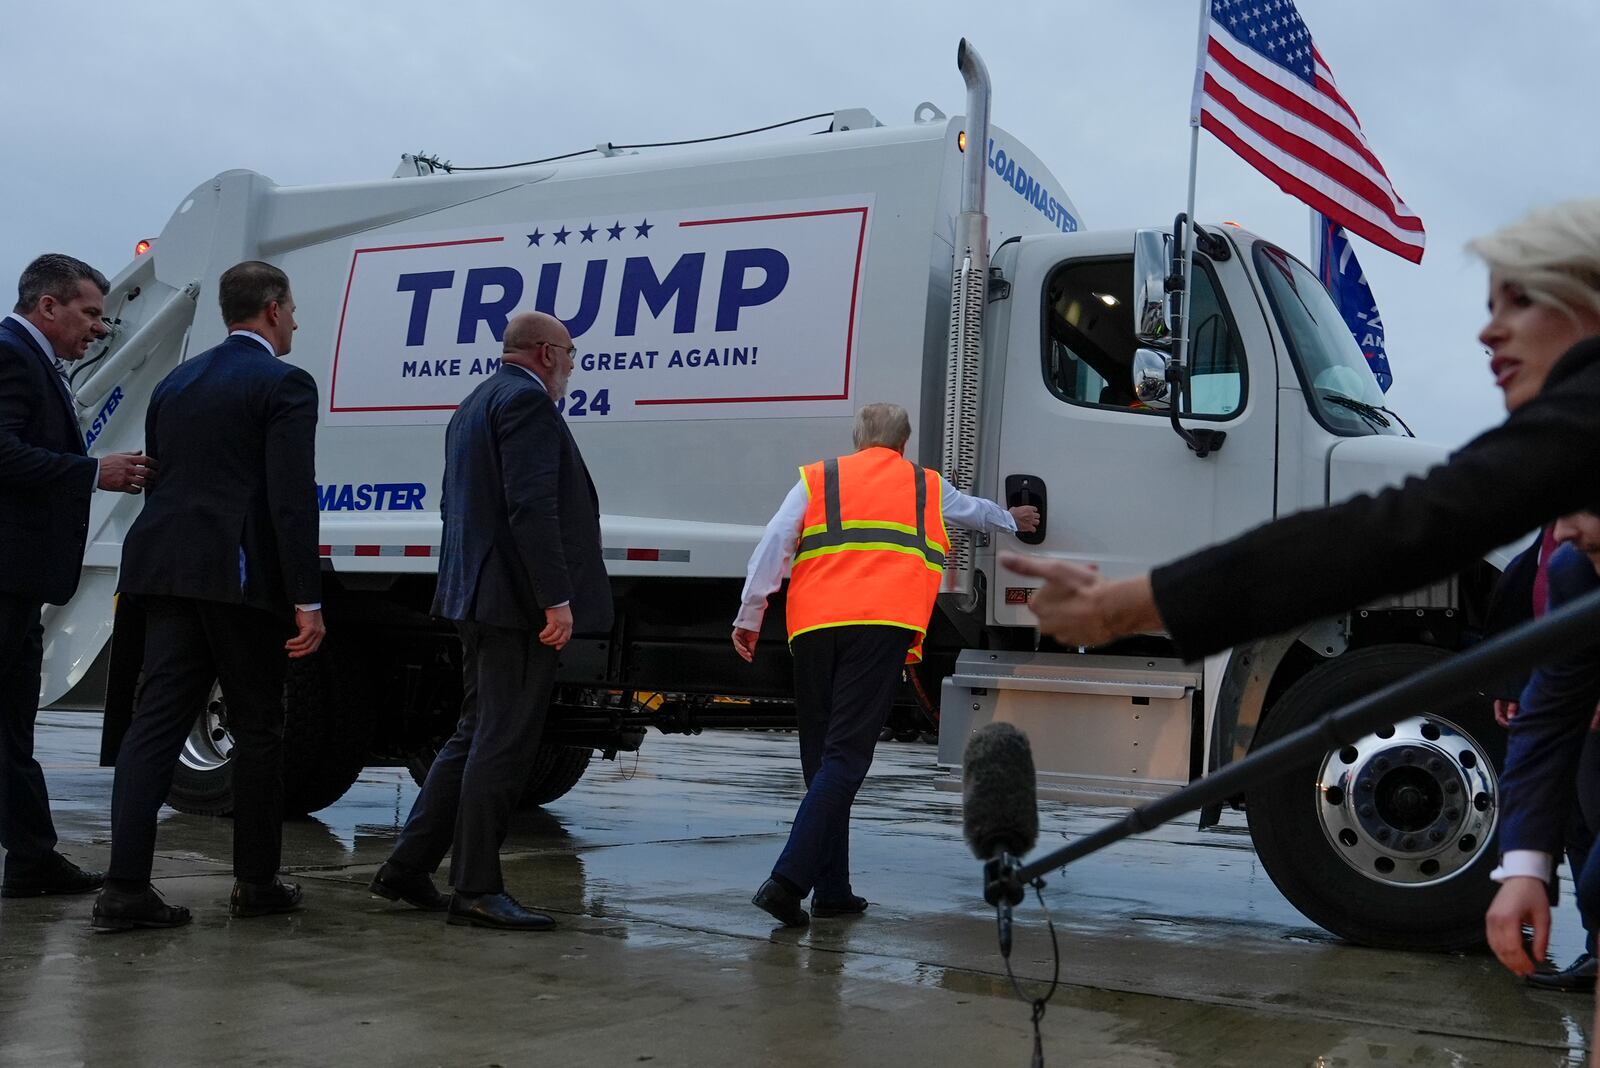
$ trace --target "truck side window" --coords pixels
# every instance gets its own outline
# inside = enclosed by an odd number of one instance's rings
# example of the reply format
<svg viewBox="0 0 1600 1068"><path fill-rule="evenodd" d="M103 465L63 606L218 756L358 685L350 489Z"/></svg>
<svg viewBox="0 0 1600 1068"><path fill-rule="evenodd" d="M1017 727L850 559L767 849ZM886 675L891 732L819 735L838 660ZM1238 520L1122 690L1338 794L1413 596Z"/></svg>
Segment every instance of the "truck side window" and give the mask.
<svg viewBox="0 0 1600 1068"><path fill-rule="evenodd" d="M1161 414L1136 403L1131 393L1131 365L1136 347L1131 309L1132 257L1112 257L1103 259L1071 261L1057 268L1048 281L1044 314L1044 376L1053 394L1070 403L1157 415ZM1229 418L1242 407L1245 399L1246 364L1242 342L1215 287L1208 265L1197 260L1192 303L1191 388L1185 398L1183 413L1201 418Z"/></svg>

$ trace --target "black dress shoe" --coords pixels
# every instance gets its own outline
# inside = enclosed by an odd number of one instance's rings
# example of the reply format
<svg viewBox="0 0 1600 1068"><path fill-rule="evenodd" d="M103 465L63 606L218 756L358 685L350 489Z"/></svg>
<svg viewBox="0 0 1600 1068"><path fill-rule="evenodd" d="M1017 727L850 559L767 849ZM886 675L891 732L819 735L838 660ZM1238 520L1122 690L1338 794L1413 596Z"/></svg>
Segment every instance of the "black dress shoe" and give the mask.
<svg viewBox="0 0 1600 1068"><path fill-rule="evenodd" d="M854 916L863 914L868 909L869 901L855 894L843 899L826 901L813 897L811 913L816 917L821 918Z"/></svg>
<svg viewBox="0 0 1600 1068"><path fill-rule="evenodd" d="M100 889L104 883L104 873L83 870L58 853L51 853L43 862L18 873L8 864L6 876L0 884L0 897L11 898L80 894Z"/></svg>
<svg viewBox="0 0 1600 1068"><path fill-rule="evenodd" d="M229 910L230 916L237 918L249 918L296 911L301 907L303 895L299 885L283 882L275 877L270 883L254 883L236 879L231 895Z"/></svg>
<svg viewBox="0 0 1600 1068"><path fill-rule="evenodd" d="M1600 963L1594 955L1584 952L1563 970L1548 972L1537 972L1527 977L1526 981L1529 985L1540 989L1579 993L1593 993L1596 988L1597 973L1600 969Z"/></svg>
<svg viewBox="0 0 1600 1068"><path fill-rule="evenodd" d="M453 894L448 903L447 924L481 927L508 930L548 930L556 927L556 921L550 916L526 909L507 893L472 895Z"/></svg>
<svg viewBox="0 0 1600 1068"><path fill-rule="evenodd" d="M783 926L791 928L803 928L809 926L810 916L802 906L800 898L769 878L761 886L752 898L752 903L778 920Z"/></svg>
<svg viewBox="0 0 1600 1068"><path fill-rule="evenodd" d="M369 888L374 895L393 901L401 901L417 909L433 912L442 912L448 909L448 899L438 891L428 874L407 870L390 861L384 863L373 878Z"/></svg>
<svg viewBox="0 0 1600 1068"><path fill-rule="evenodd" d="M184 907L167 905L153 887L147 885L140 890L128 891L106 887L102 889L93 907L91 925L96 931L109 932L124 931L145 928L173 928L191 923L191 911Z"/></svg>

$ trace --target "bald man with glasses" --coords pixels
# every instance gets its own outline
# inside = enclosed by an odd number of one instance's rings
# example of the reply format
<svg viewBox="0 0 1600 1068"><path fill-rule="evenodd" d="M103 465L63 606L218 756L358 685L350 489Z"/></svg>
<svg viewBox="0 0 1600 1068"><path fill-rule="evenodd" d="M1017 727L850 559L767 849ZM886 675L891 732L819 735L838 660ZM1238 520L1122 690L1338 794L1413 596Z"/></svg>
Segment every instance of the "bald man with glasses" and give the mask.
<svg viewBox="0 0 1600 1068"><path fill-rule="evenodd" d="M443 537L433 614L455 622L463 643L463 700L459 726L436 758L393 852L371 883L373 893L427 910L446 912L449 924L538 931L556 926L551 917L525 909L505 890L498 854L541 741L559 653L575 633L605 633L612 623L611 591L602 558L597 495L576 443L557 409L573 370L575 347L562 321L538 312L514 316L504 332L502 366L463 401L448 425L442 501ZM430 880L448 850L452 855L448 901Z"/></svg>

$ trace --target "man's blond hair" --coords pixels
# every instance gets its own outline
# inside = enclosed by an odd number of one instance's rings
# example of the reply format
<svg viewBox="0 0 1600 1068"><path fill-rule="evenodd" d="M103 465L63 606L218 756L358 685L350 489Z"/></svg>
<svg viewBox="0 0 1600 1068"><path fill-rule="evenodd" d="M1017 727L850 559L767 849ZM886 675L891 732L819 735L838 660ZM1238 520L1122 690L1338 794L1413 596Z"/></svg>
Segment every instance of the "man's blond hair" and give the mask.
<svg viewBox="0 0 1600 1068"><path fill-rule="evenodd" d="M856 414L852 434L854 445L857 450L873 447L886 447L899 451L903 450L911 435L911 427L908 414L904 408L896 404L879 402L863 406Z"/></svg>

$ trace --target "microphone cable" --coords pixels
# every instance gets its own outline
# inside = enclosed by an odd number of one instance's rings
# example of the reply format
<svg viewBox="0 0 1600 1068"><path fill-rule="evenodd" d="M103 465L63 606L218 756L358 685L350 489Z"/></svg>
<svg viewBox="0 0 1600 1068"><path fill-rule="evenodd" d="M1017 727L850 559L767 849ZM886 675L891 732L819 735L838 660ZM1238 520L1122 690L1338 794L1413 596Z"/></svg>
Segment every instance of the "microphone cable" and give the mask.
<svg viewBox="0 0 1600 1068"><path fill-rule="evenodd" d="M1044 882L1040 878L1032 883L1038 903L1044 915L1052 946L1053 972L1049 987L1041 997L1030 998L1013 972L1010 960L1010 947L1006 938L1001 938L1002 957L1007 977L1020 1000L1030 1005L1033 1036L1032 1068L1044 1068L1041 1025L1048 1004L1059 988L1061 958L1057 933L1042 893ZM1003 928L1009 925L1010 919L1005 914L1009 907L1003 901L996 906L997 926Z"/></svg>

